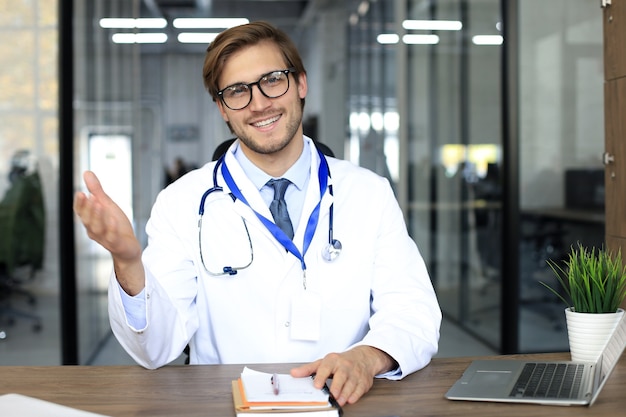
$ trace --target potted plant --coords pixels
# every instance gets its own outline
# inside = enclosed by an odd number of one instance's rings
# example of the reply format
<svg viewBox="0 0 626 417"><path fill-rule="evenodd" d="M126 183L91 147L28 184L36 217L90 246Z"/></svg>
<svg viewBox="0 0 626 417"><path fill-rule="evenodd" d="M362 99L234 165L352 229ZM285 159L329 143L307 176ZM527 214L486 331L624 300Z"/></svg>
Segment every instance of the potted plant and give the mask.
<svg viewBox="0 0 626 417"><path fill-rule="evenodd" d="M576 247L572 247L567 259L560 262L547 260L560 285L562 293L544 282L540 282L566 304L566 320L572 360L590 361L595 362L612 332L624 313L620 307L626 297L626 267L622 262L621 251L614 253L606 249L588 248L579 243Z"/></svg>

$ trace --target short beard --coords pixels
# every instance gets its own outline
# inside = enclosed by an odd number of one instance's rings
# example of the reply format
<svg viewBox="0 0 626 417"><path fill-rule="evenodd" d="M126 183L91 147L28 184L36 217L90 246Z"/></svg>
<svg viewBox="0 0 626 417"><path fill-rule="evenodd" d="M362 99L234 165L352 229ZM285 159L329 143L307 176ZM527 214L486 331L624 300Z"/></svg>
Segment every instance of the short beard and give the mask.
<svg viewBox="0 0 626 417"><path fill-rule="evenodd" d="M236 135L243 144L255 153L267 155L279 152L280 151L287 147L294 137L302 122L302 111L299 116L289 122L286 127L287 131L285 137L276 143L269 144L260 143L256 142L251 138L243 133L234 131Z"/></svg>

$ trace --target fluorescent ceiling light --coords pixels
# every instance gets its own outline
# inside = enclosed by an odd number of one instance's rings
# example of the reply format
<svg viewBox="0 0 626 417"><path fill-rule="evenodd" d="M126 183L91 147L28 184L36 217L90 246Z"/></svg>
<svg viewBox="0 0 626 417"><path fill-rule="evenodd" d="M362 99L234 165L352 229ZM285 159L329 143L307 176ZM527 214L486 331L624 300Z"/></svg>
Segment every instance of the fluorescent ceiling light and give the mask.
<svg viewBox="0 0 626 417"><path fill-rule="evenodd" d="M462 22L458 21L434 20L405 20L402 24L403 28L409 30L453 30L457 31L462 29Z"/></svg>
<svg viewBox="0 0 626 417"><path fill-rule="evenodd" d="M163 28L167 26L167 22L166 19L160 18L141 18L137 19L131 18L103 18L98 22L102 28L111 28L120 29L125 28L129 29L136 28Z"/></svg>
<svg viewBox="0 0 626 417"><path fill-rule="evenodd" d="M377 37L377 42L381 44L397 44L399 41L399 36L396 34L379 34Z"/></svg>
<svg viewBox="0 0 626 417"><path fill-rule="evenodd" d="M476 45L501 45L503 42L503 37L500 35L477 35L472 37L472 42Z"/></svg>
<svg viewBox="0 0 626 417"><path fill-rule="evenodd" d="M439 36L435 35L419 34L406 34L401 38L405 44L439 44Z"/></svg>
<svg viewBox="0 0 626 417"><path fill-rule="evenodd" d="M178 18L173 20L173 26L176 28L224 28L224 29L240 25L249 23L249 20L245 18Z"/></svg>
<svg viewBox="0 0 626 417"><path fill-rule="evenodd" d="M219 33L196 33L186 32L184 33L180 33L177 38L179 42L184 43L200 43L207 44L212 42Z"/></svg>
<svg viewBox="0 0 626 417"><path fill-rule="evenodd" d="M122 44L137 43L166 43L168 36L164 33L117 33L112 35L112 39L114 43Z"/></svg>

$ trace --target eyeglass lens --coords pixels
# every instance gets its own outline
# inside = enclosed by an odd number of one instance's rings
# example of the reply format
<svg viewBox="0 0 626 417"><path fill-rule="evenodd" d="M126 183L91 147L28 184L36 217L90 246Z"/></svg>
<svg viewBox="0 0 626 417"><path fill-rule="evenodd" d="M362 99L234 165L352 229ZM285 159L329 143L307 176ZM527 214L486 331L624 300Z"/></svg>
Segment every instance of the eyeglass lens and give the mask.
<svg viewBox="0 0 626 417"><path fill-rule="evenodd" d="M265 75L258 82L247 84L236 84L228 87L222 90L222 98L225 104L232 110L240 110L247 106L252 101L252 86L257 85L262 94L269 98L276 98L285 94L289 88L289 83L288 70L283 71L275 71Z"/></svg>

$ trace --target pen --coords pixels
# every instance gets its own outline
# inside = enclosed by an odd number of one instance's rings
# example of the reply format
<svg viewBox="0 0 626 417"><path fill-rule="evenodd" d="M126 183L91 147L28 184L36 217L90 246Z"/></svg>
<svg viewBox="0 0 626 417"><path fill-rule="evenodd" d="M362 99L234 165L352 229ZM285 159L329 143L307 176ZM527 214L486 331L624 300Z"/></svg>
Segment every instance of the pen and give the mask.
<svg viewBox="0 0 626 417"><path fill-rule="evenodd" d="M273 389L274 394L277 395L279 394L279 386L278 375L275 373L274 373L271 378L271 382Z"/></svg>
<svg viewBox="0 0 626 417"><path fill-rule="evenodd" d="M335 408L336 408L340 417L343 415L343 410L342 408L332 394L327 384L324 384L324 386L322 390L329 395L329 403Z"/></svg>
<svg viewBox="0 0 626 417"><path fill-rule="evenodd" d="M343 416L343 410L342 408L337 401L330 391L330 390L327 383L326 382L322 388L323 392L329 395L329 402L331 406L337 409L339 417ZM311 374L313 375L310 375L311 379L315 379L315 374Z"/></svg>

